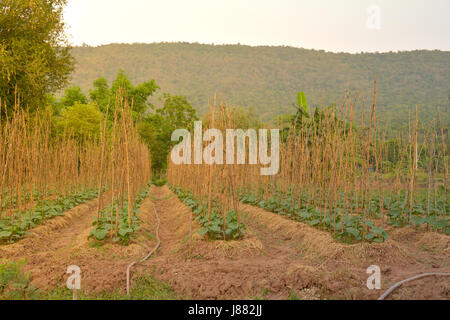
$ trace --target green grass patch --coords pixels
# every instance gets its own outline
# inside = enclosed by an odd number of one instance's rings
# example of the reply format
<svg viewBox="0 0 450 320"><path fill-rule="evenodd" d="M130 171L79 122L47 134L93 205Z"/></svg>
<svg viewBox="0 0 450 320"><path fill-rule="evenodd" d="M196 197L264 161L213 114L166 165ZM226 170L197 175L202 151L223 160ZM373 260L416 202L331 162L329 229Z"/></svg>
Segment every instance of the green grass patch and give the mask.
<svg viewBox="0 0 450 320"><path fill-rule="evenodd" d="M30 285L31 276L23 270L26 260L12 261L6 260L2 260L0 264L0 300L72 300L73 296L73 292L65 287L64 283L52 289L47 291L43 291ZM174 292L172 288L167 284L154 278L154 277L148 274L144 274L137 277L133 283L130 297L123 293L123 290L118 289L112 292L102 291L91 294L84 294L82 289L78 292L78 300L179 300L183 298Z"/></svg>

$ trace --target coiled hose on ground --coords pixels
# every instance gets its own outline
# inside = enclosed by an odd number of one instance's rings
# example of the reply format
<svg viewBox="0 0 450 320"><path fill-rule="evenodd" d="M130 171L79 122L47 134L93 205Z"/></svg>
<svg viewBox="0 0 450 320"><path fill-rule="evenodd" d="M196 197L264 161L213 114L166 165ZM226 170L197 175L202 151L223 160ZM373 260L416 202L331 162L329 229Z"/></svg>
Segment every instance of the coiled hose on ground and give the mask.
<svg viewBox="0 0 450 320"><path fill-rule="evenodd" d="M155 246L144 258L139 261L132 262L132 263L128 265L126 272L127 290L127 295L130 296L130 270L132 266L138 263L141 263L148 259L159 247L161 242L159 236L160 219L156 209L153 203L152 204L157 219L156 234L157 242Z"/></svg>

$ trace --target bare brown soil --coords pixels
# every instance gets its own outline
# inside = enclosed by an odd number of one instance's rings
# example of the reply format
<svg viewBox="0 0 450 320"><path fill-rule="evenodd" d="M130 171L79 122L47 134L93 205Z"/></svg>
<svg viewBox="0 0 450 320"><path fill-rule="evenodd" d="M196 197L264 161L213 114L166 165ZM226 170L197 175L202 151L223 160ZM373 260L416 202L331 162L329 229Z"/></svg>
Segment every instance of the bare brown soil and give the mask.
<svg viewBox="0 0 450 320"><path fill-rule="evenodd" d="M166 187L151 187L151 194L156 200L145 199L141 208L142 227L136 240L127 247L111 243L96 247L87 239L96 210L97 199L81 205L35 229L28 237L14 244L0 247L0 257L12 259L28 258L27 270L31 272L33 285L45 289L65 284L67 266L74 264L82 269L82 288L87 293L101 291L126 290L125 271L129 263L141 259L156 243L155 233L156 223L153 204L159 214L161 246L154 256L132 268L132 279L143 273L150 273L160 280L168 283L182 297L196 299L286 299L290 298L309 299L375 299L396 282L416 274L426 272L450 272L450 237L438 233L418 231L410 228L391 229L389 240L382 244L370 244L366 243L349 245L335 242L328 233L248 205L241 205L242 217L248 228L244 239L237 241L210 241L197 234L199 227L192 219L192 212ZM388 299L450 299L450 277L429 277L403 285L392 294ZM380 265L382 272L382 290L369 290L366 286L366 268L373 264Z"/></svg>
<svg viewBox="0 0 450 320"><path fill-rule="evenodd" d="M184 296L196 299L227 299L256 298L279 299L293 298L308 299L376 299L384 290L369 290L366 286L367 277L366 270L369 265L376 264L382 268L382 289L386 290L395 282L416 274L426 272L450 272L450 237L441 234L419 232L409 228L405 228L392 231L392 239L382 244L370 244L366 243L350 245L335 242L329 233L315 229L305 224L293 221L255 207L244 205L240 208L248 228L246 237L239 241L208 241L194 232L200 227L193 222L193 239L189 241L190 219L191 211L175 197L170 199L155 202L161 221L161 235L162 247L156 256L138 268L140 272L153 270L156 277L172 285L175 290ZM395 291L390 298L403 299L449 299L450 278L446 277L432 277L415 281ZM152 194L158 198L167 197L170 193L167 187L152 188Z"/></svg>
<svg viewBox="0 0 450 320"><path fill-rule="evenodd" d="M128 246L124 246L112 243L108 243L97 247L94 240L88 240L89 235L96 212L98 199L95 199L69 210L64 216L51 219L47 223L32 230L29 236L14 244L0 246L0 257L15 260L28 259L24 269L29 272L32 278L31 285L43 290L49 289L59 285L64 287L68 276L66 272L68 265L80 266L82 279L82 288L85 293L90 293L104 290L113 291L117 288L126 289L125 271L128 264L143 255L151 241L144 236L150 231L146 227L149 223L145 223L136 242ZM147 222L148 214L152 212L151 201L147 198L142 205L142 219Z"/></svg>

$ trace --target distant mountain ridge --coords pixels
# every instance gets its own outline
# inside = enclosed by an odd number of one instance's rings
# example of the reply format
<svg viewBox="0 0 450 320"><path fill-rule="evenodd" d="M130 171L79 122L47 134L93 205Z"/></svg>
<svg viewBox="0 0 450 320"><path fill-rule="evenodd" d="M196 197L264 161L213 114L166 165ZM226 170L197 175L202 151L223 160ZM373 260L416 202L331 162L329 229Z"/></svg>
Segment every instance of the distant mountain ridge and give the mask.
<svg viewBox="0 0 450 320"><path fill-rule="evenodd" d="M438 106L442 113L444 123L450 124L449 106L450 84L450 51L412 51L393 53L363 53L359 54L337 53L289 47L255 47L240 45L211 45L191 43L154 43L150 44L114 44L95 47L75 47L72 51L77 63L72 82L87 92L96 78L104 77L110 82L121 68L134 84L154 78L162 92L185 95L200 114L206 112L208 100L217 92L220 101L233 105L253 108L262 120L268 120L281 113L293 112L292 106L298 91L305 91L310 106L341 104L347 88L352 94L357 88L359 99L359 112L365 99L367 109L372 100L373 78L377 73L377 114L382 126L388 129L407 128L408 111L418 103L421 118L425 120L435 115Z"/></svg>

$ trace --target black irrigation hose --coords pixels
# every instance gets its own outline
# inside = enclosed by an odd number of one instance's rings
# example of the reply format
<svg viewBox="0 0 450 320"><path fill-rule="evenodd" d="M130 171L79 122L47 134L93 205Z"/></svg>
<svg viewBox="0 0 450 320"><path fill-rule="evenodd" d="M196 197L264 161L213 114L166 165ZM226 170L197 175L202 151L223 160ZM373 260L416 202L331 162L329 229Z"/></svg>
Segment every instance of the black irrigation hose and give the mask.
<svg viewBox="0 0 450 320"><path fill-rule="evenodd" d="M141 263L148 259L159 247L161 242L159 236L160 219L156 209L153 203L152 204L157 220L156 235L157 239L157 243L153 249L142 259L141 260L136 262L136 261L129 264L126 271L127 291L127 295L130 296L130 270L133 265L137 263Z"/></svg>
<svg viewBox="0 0 450 320"><path fill-rule="evenodd" d="M429 276L450 276L450 272L448 273L441 273L435 272L437 273L425 273L416 275L408 278L404 280L398 282L393 285L384 293L376 300L383 300L393 291L401 285L406 282L410 281L424 277Z"/></svg>

